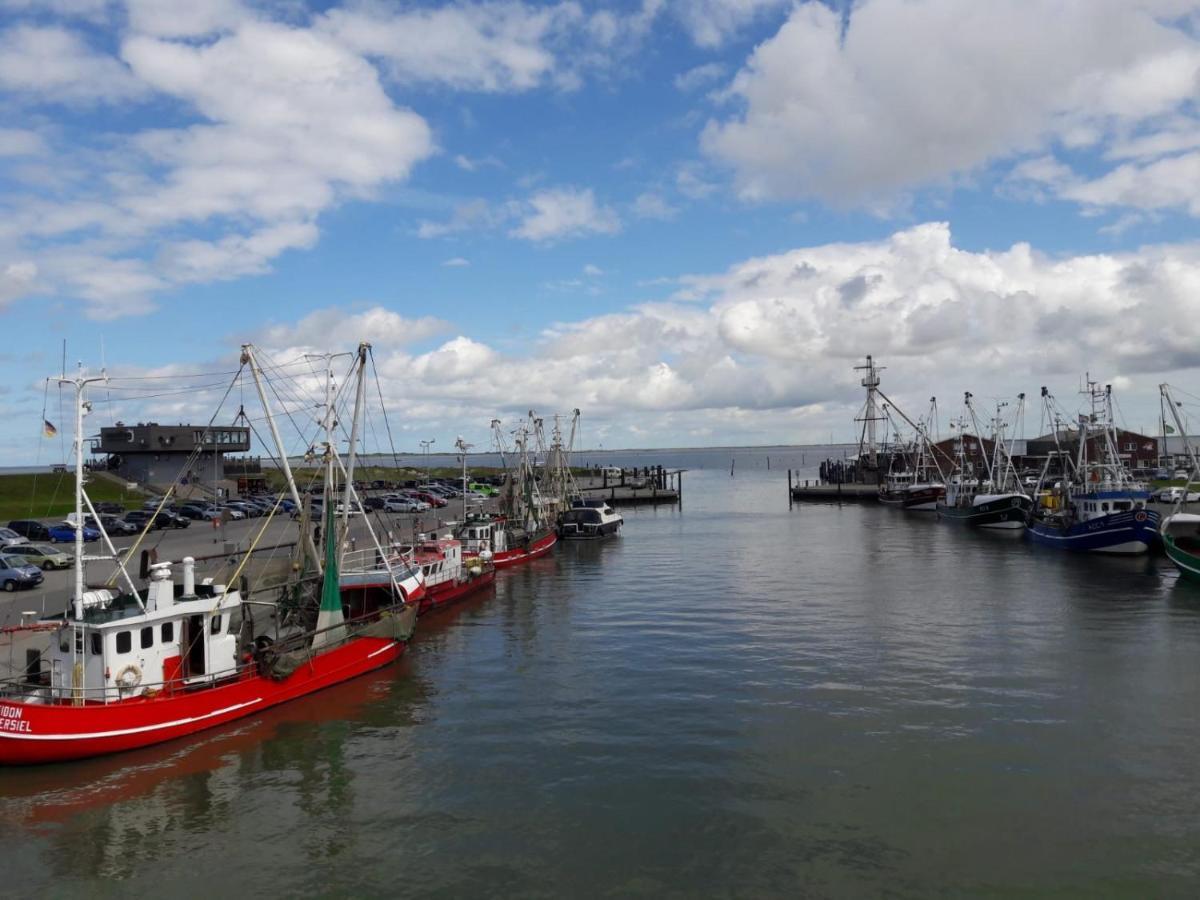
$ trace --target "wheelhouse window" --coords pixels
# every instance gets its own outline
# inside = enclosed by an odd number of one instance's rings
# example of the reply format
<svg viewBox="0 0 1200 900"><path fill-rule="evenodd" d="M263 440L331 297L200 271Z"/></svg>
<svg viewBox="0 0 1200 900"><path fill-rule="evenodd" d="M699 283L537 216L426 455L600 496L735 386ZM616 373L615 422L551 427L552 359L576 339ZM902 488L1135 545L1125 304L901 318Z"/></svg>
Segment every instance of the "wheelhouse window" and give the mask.
<svg viewBox="0 0 1200 900"><path fill-rule="evenodd" d="M221 630L222 618L221 614L217 614L212 617L210 629L212 634L219 634Z"/></svg>
<svg viewBox="0 0 1200 900"><path fill-rule="evenodd" d="M174 639L174 633L173 622L167 622L162 624L161 629L161 639L163 643L171 643Z"/></svg>
<svg viewBox="0 0 1200 900"><path fill-rule="evenodd" d="M152 626L148 626L141 629L140 634L140 645L142 649L147 649L153 646L154 640L154 630Z"/></svg>
<svg viewBox="0 0 1200 900"><path fill-rule="evenodd" d="M128 631L117 632L115 644L117 653L122 654L129 653L132 648L132 633Z"/></svg>
<svg viewBox="0 0 1200 900"><path fill-rule="evenodd" d="M91 651L92 655L99 656L102 654L102 634L99 632L92 632L90 637Z"/></svg>

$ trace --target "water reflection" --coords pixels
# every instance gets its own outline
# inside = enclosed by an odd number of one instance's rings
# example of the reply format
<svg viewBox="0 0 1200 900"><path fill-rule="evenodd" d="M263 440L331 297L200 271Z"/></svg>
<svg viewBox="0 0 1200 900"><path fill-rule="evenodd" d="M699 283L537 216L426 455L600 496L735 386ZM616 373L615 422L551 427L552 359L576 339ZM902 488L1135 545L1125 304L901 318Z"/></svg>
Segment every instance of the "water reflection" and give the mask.
<svg viewBox="0 0 1200 900"><path fill-rule="evenodd" d="M1193 713L1200 702L1200 586L1181 583L1164 559L1075 556L1034 547L1025 541L874 506L788 507L784 478L742 471L719 470L688 473L684 510L632 511L618 540L565 544L530 565L500 573L494 593L422 620L420 635L400 665L186 744L53 769L0 772L0 817L23 888L93 893L99 872L138 892L476 896L791 894L915 896L1030 892L1188 894L1200 872L1200 724Z"/></svg>

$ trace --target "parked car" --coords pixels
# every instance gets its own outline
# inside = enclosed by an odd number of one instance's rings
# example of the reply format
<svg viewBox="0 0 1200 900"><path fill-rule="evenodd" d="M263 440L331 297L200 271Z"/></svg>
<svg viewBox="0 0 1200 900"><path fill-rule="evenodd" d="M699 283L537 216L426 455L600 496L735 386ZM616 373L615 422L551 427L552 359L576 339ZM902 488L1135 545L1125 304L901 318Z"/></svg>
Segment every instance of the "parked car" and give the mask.
<svg viewBox="0 0 1200 900"><path fill-rule="evenodd" d="M110 535L121 534L135 534L140 530L138 526L114 515L109 515L101 514L99 522ZM96 527L96 523L95 518L89 515L85 517L85 525L91 527Z"/></svg>
<svg viewBox="0 0 1200 900"><path fill-rule="evenodd" d="M407 513L420 512L429 509L429 505L423 502L412 499L400 498L383 500L383 508L385 512L400 513Z"/></svg>
<svg viewBox="0 0 1200 900"><path fill-rule="evenodd" d="M495 487L490 484L478 482L473 482L468 485L470 490L486 497L490 497L498 495L499 491Z"/></svg>
<svg viewBox="0 0 1200 900"><path fill-rule="evenodd" d="M31 588L41 583L44 577L42 571L23 556L8 553L0 554L0 586L9 593L19 588Z"/></svg>
<svg viewBox="0 0 1200 900"><path fill-rule="evenodd" d="M54 547L43 544L29 544L21 546L20 551L21 556L44 571L54 569L63 569L72 567L74 561L72 556Z"/></svg>
<svg viewBox="0 0 1200 900"><path fill-rule="evenodd" d="M176 529L182 529L190 527L191 521L188 517L183 516L172 510L164 509L159 512L158 519L164 522L163 527L168 527Z"/></svg>
<svg viewBox="0 0 1200 900"><path fill-rule="evenodd" d="M227 516L230 520L241 520L247 518L247 513L245 509L233 503L226 503L219 509L223 518Z"/></svg>
<svg viewBox="0 0 1200 900"><path fill-rule="evenodd" d="M64 543L75 542L75 526L65 523L61 523L49 527L50 541L57 543ZM97 529L89 527L85 524L81 531L84 542L93 542L99 540L101 534Z"/></svg>
<svg viewBox="0 0 1200 900"><path fill-rule="evenodd" d="M150 521L153 515L153 510L143 510L129 511L124 517L125 521L135 525L139 531L145 529L147 522ZM151 526L152 530L167 527L167 522L161 515L154 518Z"/></svg>
<svg viewBox="0 0 1200 900"><path fill-rule="evenodd" d="M109 514L121 517L125 512L125 508L122 504L109 501L95 504L96 511L101 514Z"/></svg>
<svg viewBox="0 0 1200 900"><path fill-rule="evenodd" d="M192 504L185 504L179 508L178 514L192 520L199 520L206 521L215 518L219 518L219 510L212 507L203 507Z"/></svg>
<svg viewBox="0 0 1200 900"><path fill-rule="evenodd" d="M11 528L0 528L0 546L5 548L17 545L28 543L28 539L24 536Z"/></svg>
<svg viewBox="0 0 1200 900"><path fill-rule="evenodd" d="M33 520L16 520L8 522L8 529L31 541L49 539L49 531L48 526L39 521Z"/></svg>
<svg viewBox="0 0 1200 900"><path fill-rule="evenodd" d="M418 491L410 492L410 496L413 496L427 503L432 507L446 507L449 501L445 498L432 494L426 491Z"/></svg>

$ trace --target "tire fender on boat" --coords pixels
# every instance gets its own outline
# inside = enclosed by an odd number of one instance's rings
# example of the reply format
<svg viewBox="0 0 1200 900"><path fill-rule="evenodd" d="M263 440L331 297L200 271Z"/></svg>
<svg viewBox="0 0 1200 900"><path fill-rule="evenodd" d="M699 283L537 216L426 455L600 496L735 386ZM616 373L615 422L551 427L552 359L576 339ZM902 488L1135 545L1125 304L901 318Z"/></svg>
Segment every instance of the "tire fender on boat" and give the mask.
<svg viewBox="0 0 1200 900"><path fill-rule="evenodd" d="M128 664L117 675L115 680L121 687L128 688L134 688L142 681L142 670L135 664Z"/></svg>

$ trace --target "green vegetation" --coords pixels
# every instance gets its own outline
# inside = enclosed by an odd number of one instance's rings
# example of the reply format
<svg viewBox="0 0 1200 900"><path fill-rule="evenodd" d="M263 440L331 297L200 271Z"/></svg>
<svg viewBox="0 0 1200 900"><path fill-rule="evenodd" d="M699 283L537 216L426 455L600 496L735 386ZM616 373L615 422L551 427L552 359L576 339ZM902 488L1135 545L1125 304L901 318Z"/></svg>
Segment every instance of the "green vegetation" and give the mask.
<svg viewBox="0 0 1200 900"><path fill-rule="evenodd" d="M71 471L61 473L48 471L44 473L31 474L0 475L0 525L15 519L62 517L74 510L74 477ZM140 506L145 495L140 491L127 491L120 481L94 476L87 484L88 493L93 503L112 501L135 507Z"/></svg>

